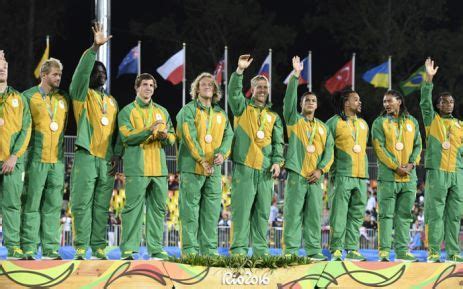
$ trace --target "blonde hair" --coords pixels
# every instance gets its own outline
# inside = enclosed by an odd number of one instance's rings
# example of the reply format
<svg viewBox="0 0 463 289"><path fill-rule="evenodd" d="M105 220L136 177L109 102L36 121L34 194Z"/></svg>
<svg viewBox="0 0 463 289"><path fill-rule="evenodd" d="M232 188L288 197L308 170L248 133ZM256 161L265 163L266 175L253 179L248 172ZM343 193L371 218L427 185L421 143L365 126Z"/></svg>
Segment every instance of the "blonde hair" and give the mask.
<svg viewBox="0 0 463 289"><path fill-rule="evenodd" d="M251 87L253 87L253 88L257 86L257 82L261 80L265 80L267 83L268 85L269 83L269 81L267 77L263 75L257 75L253 77L250 82L251 82Z"/></svg>
<svg viewBox="0 0 463 289"><path fill-rule="evenodd" d="M199 93L199 82L204 78L208 78L212 79L214 86L214 90L212 100L213 103L217 103L221 100L222 94L220 88L212 74L205 72L204 72L197 76L196 79L192 82L190 92L192 99L196 99L198 97Z"/></svg>
<svg viewBox="0 0 463 289"><path fill-rule="evenodd" d="M53 58L50 58L44 62L41 66L40 71L41 75L43 73L47 74L50 73L52 67L59 68L57 69L63 70L63 66L61 62L57 59Z"/></svg>

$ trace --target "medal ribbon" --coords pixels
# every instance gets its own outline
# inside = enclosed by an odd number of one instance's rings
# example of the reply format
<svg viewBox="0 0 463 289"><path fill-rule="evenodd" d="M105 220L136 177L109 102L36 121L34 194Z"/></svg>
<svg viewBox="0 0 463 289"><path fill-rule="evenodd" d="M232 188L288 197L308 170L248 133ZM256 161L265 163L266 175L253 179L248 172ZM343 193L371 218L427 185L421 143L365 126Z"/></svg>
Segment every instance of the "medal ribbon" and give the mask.
<svg viewBox="0 0 463 289"><path fill-rule="evenodd" d="M265 123L265 118L266 120L267 113L265 109L262 109L262 110L259 117L259 127L258 131L263 131Z"/></svg>
<svg viewBox="0 0 463 289"><path fill-rule="evenodd" d="M352 128L349 122L349 120L347 120L347 123L351 131L352 136L354 140L355 145L357 145L358 144L359 128L357 117L355 117L352 121L354 128Z"/></svg>
<svg viewBox="0 0 463 289"><path fill-rule="evenodd" d="M313 125L311 132L307 131L307 135L309 140L308 146L309 144L309 146L313 144L314 139L316 131L318 128L318 123L315 119L314 121L314 127ZM310 121L309 123L309 127L311 127L310 125Z"/></svg>
<svg viewBox="0 0 463 289"><path fill-rule="evenodd" d="M402 141L403 137L403 127L405 123L405 120L402 118L401 117L398 121L398 128L396 127L394 127L395 131L395 134L397 138L396 142L404 142Z"/></svg>
<svg viewBox="0 0 463 289"><path fill-rule="evenodd" d="M51 120L51 122L53 122L55 121L55 117L57 112L58 104L58 102L55 97L55 99L53 99L53 96L50 96L50 101L47 101L47 97L45 100L47 108L47 110ZM53 112L51 109L51 102L53 102ZM55 101L52 101L53 100Z"/></svg>
<svg viewBox="0 0 463 289"><path fill-rule="evenodd" d="M97 97L97 102L101 110L103 115L106 115L107 111L107 102L106 100L107 98L105 94L99 91L98 90L99 97Z"/></svg>
<svg viewBox="0 0 463 289"><path fill-rule="evenodd" d="M444 135L444 142L448 142L450 137L450 132L451 128L455 125L455 120L452 116L452 122L447 131L447 127L446 127L444 122L441 117L440 121L442 126L442 128Z"/></svg>
<svg viewBox="0 0 463 289"><path fill-rule="evenodd" d="M150 102L149 104L148 119L145 118L145 115L142 110L138 103L135 100L135 106L140 115L142 116L144 127L151 125L153 116L154 114L154 107L151 101Z"/></svg>
<svg viewBox="0 0 463 289"><path fill-rule="evenodd" d="M206 135L211 135L212 127L212 122L214 114L214 112L212 108L212 106L210 106L206 121Z"/></svg>

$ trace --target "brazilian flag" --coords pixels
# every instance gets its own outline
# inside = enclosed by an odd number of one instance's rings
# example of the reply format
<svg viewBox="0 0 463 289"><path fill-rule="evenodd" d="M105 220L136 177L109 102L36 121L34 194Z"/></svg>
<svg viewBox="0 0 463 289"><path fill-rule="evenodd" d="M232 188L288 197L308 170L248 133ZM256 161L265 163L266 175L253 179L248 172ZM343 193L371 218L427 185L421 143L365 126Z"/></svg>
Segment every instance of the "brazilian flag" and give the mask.
<svg viewBox="0 0 463 289"><path fill-rule="evenodd" d="M400 82L400 86L404 94L404 95L408 95L415 91L420 89L421 85L425 78L426 74L426 70L424 65L417 69L407 80Z"/></svg>

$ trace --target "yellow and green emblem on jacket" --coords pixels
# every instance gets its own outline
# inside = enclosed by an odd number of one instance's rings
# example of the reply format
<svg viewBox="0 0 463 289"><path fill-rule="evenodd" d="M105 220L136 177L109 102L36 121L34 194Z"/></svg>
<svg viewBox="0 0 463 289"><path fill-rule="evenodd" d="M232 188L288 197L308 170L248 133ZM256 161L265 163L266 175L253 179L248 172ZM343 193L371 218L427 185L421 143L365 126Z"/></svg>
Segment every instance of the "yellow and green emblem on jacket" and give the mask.
<svg viewBox="0 0 463 289"><path fill-rule="evenodd" d="M330 129L334 139L335 144L334 153L334 162L329 173L335 176L344 176L360 178L368 178L368 160L366 152L367 141L369 134L369 127L365 120L357 117L346 117L346 119L341 118L339 115L335 115L327 121L327 125Z"/></svg>
<svg viewBox="0 0 463 289"><path fill-rule="evenodd" d="M128 176L167 176L168 172L164 147L168 145L173 145L176 139L174 129L169 114L165 108L153 102L146 104L137 97L135 101L131 103L122 109L118 116L119 130L124 149L123 157L124 163L124 173ZM159 131L163 131L167 128L167 138L162 140L158 139L157 135ZM149 128L157 121L163 122L153 131Z"/></svg>
<svg viewBox="0 0 463 289"><path fill-rule="evenodd" d="M413 116L407 114L398 118L386 115L378 117L374 122L372 128L372 142L378 161L378 180L386 181L407 182L417 179L416 170L412 170L409 175L402 177L394 172L399 166L411 163L415 165L419 164L422 145L418 122Z"/></svg>
<svg viewBox="0 0 463 289"><path fill-rule="evenodd" d="M330 129L321 121L315 118L312 121L304 119L306 118L297 112L297 92L298 78L291 76L287 88L284 100L283 113L287 126L288 140L288 146L286 156L285 167L299 174L304 177L306 177L315 170L319 169L324 173L328 172L333 162L333 140Z"/></svg>
<svg viewBox="0 0 463 289"><path fill-rule="evenodd" d="M258 170L267 170L274 164L284 165L283 150L284 145L283 134L283 127L282 122L278 114L271 110L269 104L259 108L252 99L246 99L242 92L242 80L243 76L233 73L230 79L229 88L229 95L228 102L234 115L234 130L235 136L232 151L232 158L235 163L239 163Z"/></svg>
<svg viewBox="0 0 463 289"><path fill-rule="evenodd" d="M421 96L420 105L426 130L426 140L425 167L428 169L436 169L447 172L456 172L457 168L463 168L463 123L451 115L439 115L434 109L432 101L432 95L433 83L423 82L421 89Z"/></svg>
<svg viewBox="0 0 463 289"><path fill-rule="evenodd" d="M23 92L23 94L28 100L32 119L32 135L30 145L29 157L30 159L46 163L64 162L64 157L63 147L64 139L64 134L66 126L69 107L68 106L68 97L67 93L61 90L56 90L46 95L39 86L35 86Z"/></svg>
<svg viewBox="0 0 463 289"><path fill-rule="evenodd" d="M18 156L18 162L22 162L22 158L28 146L31 134L31 120L29 107L26 98L13 88L8 86L4 93L0 94L0 156L0 162L7 160L9 156L14 155Z"/></svg>
<svg viewBox="0 0 463 289"><path fill-rule="evenodd" d="M70 87L70 94L72 101L77 127L77 136L75 145L88 151L91 155L108 160L112 157L113 153L120 154L120 146L117 146L117 118L118 108L116 100L111 96L102 91L95 90L89 87L90 76L96 59L96 53L92 50L88 48L84 53L74 73Z"/></svg>
<svg viewBox="0 0 463 289"><path fill-rule="evenodd" d="M178 160L178 164L180 172L188 172L202 175L206 175L200 161L206 161L212 165L216 154L218 153L222 154L224 158L228 158L230 154L231 143L233 138L233 132L226 114L220 106L215 104L208 108L203 105L197 100L193 100L184 106L177 115L177 136L179 145ZM214 174L219 175L221 174L220 166L216 166L214 170Z"/></svg>

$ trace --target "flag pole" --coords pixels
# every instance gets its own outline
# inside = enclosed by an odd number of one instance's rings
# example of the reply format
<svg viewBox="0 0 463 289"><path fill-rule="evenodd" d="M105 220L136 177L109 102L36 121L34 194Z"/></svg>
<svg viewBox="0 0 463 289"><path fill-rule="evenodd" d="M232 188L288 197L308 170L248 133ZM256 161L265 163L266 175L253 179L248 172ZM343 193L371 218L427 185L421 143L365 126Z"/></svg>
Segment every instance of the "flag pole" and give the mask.
<svg viewBox="0 0 463 289"><path fill-rule="evenodd" d="M393 57L389 56L388 61L388 78L389 90L393 89L392 88L392 72L391 68L392 64L392 58Z"/></svg>
<svg viewBox="0 0 463 289"><path fill-rule="evenodd" d="M225 111L228 117L228 48L226 45L224 48L224 69L223 76L224 90L225 102L224 100Z"/></svg>
<svg viewBox="0 0 463 289"><path fill-rule="evenodd" d="M46 48L50 49L49 48L49 44L50 36L48 35L46 35ZM50 56L50 52L49 50L49 54Z"/></svg>
<svg viewBox="0 0 463 289"><path fill-rule="evenodd" d="M140 75L141 73L141 42L139 39L138 44L138 53L139 53L137 61L137 75Z"/></svg>
<svg viewBox="0 0 463 289"><path fill-rule="evenodd" d="M227 118L228 116L228 48L226 45L224 48L224 64L223 75L224 91L225 101L224 99L224 104L226 115ZM224 172L225 176L228 176L228 167L231 161L227 160L224 163Z"/></svg>
<svg viewBox="0 0 463 289"><path fill-rule="evenodd" d="M186 43L183 43L183 60L184 58L182 77L182 107L185 106L186 100Z"/></svg>
<svg viewBox="0 0 463 289"><path fill-rule="evenodd" d="M356 53L353 53L352 56L352 90L355 90L355 59Z"/></svg>
<svg viewBox="0 0 463 289"><path fill-rule="evenodd" d="M269 68L269 102L273 101L272 100L272 49L269 49L269 61L270 59Z"/></svg>
<svg viewBox="0 0 463 289"><path fill-rule="evenodd" d="M312 91L312 51L309 50L308 55L308 68L307 66L309 76L308 78L308 82L307 87L309 91Z"/></svg>

